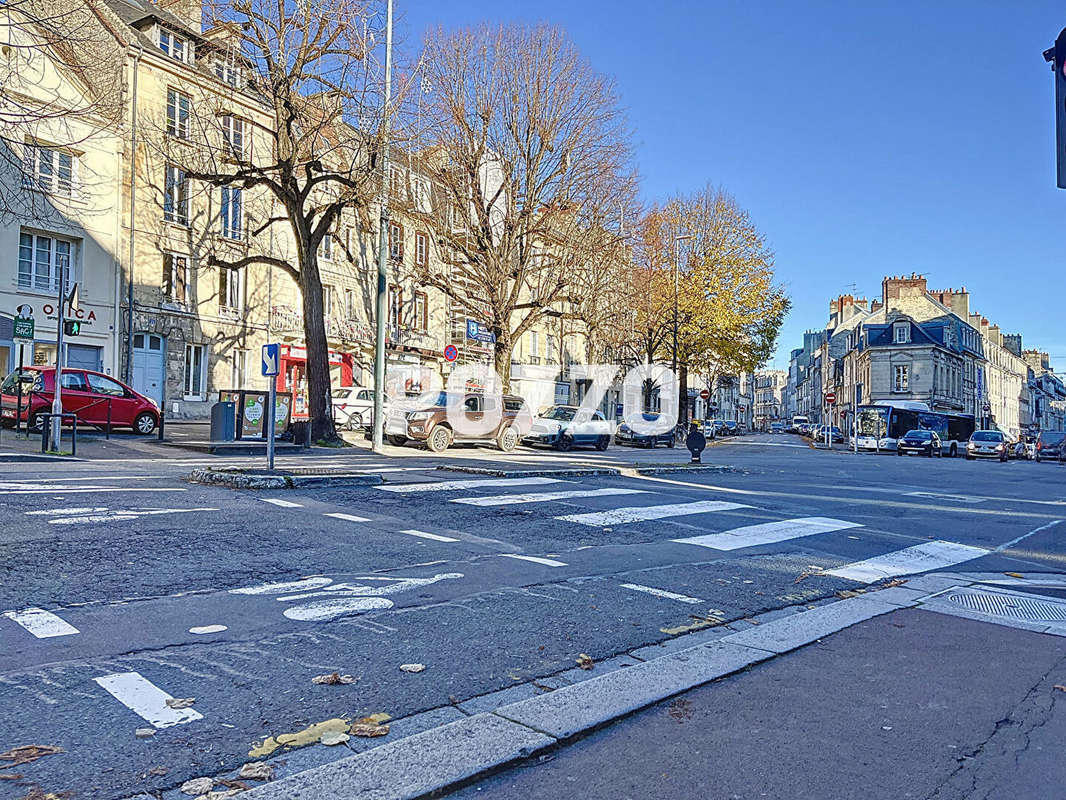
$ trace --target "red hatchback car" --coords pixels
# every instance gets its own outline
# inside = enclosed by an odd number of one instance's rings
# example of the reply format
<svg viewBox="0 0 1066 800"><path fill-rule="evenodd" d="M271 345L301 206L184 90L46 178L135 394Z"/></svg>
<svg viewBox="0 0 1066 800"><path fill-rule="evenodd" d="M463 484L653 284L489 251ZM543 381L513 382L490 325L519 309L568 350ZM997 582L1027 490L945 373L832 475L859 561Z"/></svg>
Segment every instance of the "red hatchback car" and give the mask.
<svg viewBox="0 0 1066 800"><path fill-rule="evenodd" d="M154 402L108 375L88 370L65 368L62 374L62 404L64 413L76 413L78 424L105 427L108 421L108 409L110 405L110 422L113 427L128 427L141 434L152 434L159 422L159 409ZM54 398L55 367L26 367L25 372L33 376L33 382L23 382L22 419L33 430L40 430L41 414L50 412ZM14 426L17 404L17 372L11 372L0 386L0 415L5 426Z"/></svg>

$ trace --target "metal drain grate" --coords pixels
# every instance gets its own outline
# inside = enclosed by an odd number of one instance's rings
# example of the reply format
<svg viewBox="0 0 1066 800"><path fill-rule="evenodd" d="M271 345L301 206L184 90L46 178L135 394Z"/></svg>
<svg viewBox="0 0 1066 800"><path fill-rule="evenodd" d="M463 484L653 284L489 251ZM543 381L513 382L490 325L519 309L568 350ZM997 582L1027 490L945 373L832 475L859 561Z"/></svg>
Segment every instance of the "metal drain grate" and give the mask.
<svg viewBox="0 0 1066 800"><path fill-rule="evenodd" d="M1036 622L1055 621L1066 621L1066 603L1056 600L977 590L962 589L950 591L947 595L948 601L969 610L1013 619Z"/></svg>

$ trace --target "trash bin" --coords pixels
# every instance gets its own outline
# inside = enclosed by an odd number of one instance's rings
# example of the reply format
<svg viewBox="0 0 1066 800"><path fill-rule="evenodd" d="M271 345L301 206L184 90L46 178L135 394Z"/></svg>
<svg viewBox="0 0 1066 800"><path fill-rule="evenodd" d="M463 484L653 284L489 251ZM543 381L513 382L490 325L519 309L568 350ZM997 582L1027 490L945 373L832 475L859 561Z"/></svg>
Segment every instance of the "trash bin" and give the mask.
<svg viewBox="0 0 1066 800"><path fill-rule="evenodd" d="M231 401L213 403L211 410L211 418L210 435L211 441L230 442L235 440L236 408L235 403Z"/></svg>

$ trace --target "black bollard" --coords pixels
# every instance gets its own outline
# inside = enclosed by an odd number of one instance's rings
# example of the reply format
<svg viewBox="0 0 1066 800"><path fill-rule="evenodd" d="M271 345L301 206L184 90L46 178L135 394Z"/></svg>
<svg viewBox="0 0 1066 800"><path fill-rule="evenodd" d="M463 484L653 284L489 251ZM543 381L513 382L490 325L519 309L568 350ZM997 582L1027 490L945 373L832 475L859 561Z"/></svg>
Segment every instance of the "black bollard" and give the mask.
<svg viewBox="0 0 1066 800"><path fill-rule="evenodd" d="M697 464L701 463L701 455L706 446L706 439L696 422L692 422L689 433L686 438L686 446L691 454L691 463Z"/></svg>

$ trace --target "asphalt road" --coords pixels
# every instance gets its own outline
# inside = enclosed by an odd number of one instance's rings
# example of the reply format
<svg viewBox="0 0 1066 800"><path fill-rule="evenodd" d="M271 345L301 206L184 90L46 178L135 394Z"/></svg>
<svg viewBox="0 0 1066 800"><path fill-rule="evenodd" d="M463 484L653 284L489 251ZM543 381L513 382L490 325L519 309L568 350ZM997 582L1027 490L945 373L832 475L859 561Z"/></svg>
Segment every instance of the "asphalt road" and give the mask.
<svg viewBox="0 0 1066 800"><path fill-rule="evenodd" d="M583 652L598 661L690 631L927 570L1061 572L1066 561L1066 471L1056 465L935 460L814 451L792 436L749 436L707 450L703 461L734 466L737 472L511 481L431 469L442 460L409 449L383 458L361 451L316 460L383 474L385 485L276 492L241 492L186 483L181 477L204 458L130 451L103 463L0 465L0 612L0 724L0 752L25 744L57 745L64 751L7 771L25 775L21 781L0 781L0 798L24 797L30 784L77 798L117 798L172 789L188 778L223 771L260 756L264 739L334 718L386 713L397 719L432 710L445 722L482 694L534 680L546 687ZM460 450L445 457L449 462L554 465L682 461L684 452L612 450L606 452L522 453L502 459L493 451ZM312 685L311 677L336 670L357 678L351 685ZM196 697L191 709L172 709L163 700ZM291 750L294 764L319 757ZM424 673L402 672L407 663L425 664ZM150 739L134 735L141 728L155 729Z"/></svg>

